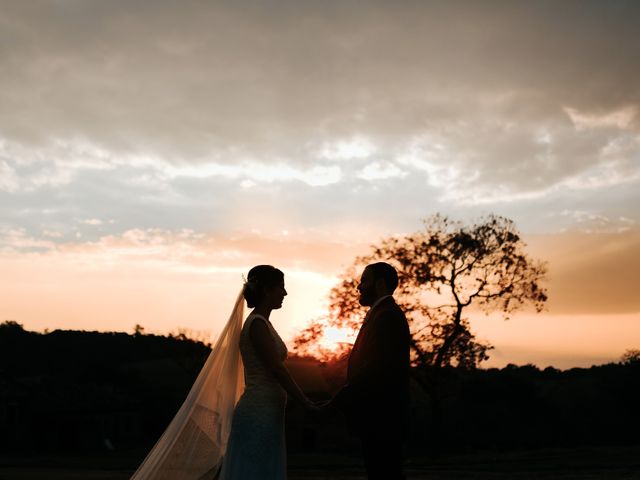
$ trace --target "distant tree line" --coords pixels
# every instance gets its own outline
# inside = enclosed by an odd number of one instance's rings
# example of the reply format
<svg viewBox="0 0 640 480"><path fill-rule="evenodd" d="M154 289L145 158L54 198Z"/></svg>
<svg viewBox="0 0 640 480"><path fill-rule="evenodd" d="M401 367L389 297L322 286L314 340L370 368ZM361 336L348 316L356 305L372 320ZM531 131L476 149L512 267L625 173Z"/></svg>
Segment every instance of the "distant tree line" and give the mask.
<svg viewBox="0 0 640 480"><path fill-rule="evenodd" d="M182 402L210 350L203 342L156 335L67 331L55 331L45 334L27 331L15 322L0 323L0 451L65 451L134 449L143 455L162 432ZM565 446L634 444L640 441L640 351L630 350L617 363L562 371L552 368L541 370L532 365L518 366L510 365L501 369L471 369L449 366L441 369L440 397L443 429L433 430L434 420L429 396L424 389L414 384L410 422L410 448L415 453L426 446L449 451L464 451ZM352 444L339 418L308 420L291 401L287 418L290 433L289 445L291 449L342 450ZM306 371L322 379L299 378L313 394L328 396L340 386L344 378L344 360L331 363L310 362ZM329 391L319 393L317 384Z"/></svg>
<svg viewBox="0 0 640 480"><path fill-rule="evenodd" d="M24 330L20 324L10 321L0 324L0 448L29 450L101 448L111 448L115 445L135 445L161 433L185 395L210 351L209 345L181 336L145 335L139 327L132 336L126 333L57 330L43 334Z"/></svg>

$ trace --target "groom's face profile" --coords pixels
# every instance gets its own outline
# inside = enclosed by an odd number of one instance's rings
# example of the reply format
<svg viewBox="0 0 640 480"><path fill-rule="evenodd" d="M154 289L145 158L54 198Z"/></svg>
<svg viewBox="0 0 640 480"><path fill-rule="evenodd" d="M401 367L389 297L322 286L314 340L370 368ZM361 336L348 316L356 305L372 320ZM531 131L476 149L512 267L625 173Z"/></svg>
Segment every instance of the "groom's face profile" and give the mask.
<svg viewBox="0 0 640 480"><path fill-rule="evenodd" d="M363 272L358 286L359 296L359 303L363 306L372 306L377 298L378 294L376 286L376 279L373 271L369 268L365 268Z"/></svg>

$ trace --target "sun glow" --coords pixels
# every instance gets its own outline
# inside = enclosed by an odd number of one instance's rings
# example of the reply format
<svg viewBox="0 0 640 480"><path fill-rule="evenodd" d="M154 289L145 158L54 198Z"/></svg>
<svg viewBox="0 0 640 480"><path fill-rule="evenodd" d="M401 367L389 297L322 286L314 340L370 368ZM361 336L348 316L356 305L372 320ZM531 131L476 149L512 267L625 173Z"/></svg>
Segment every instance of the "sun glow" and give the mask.
<svg viewBox="0 0 640 480"><path fill-rule="evenodd" d="M355 341L357 335L357 331L349 328L342 328L327 326L324 322L314 323L314 325L319 326L319 330L315 330L311 341L303 345L302 348L296 351L297 355L307 356L311 356L323 361L329 361L344 358L344 355L350 351Z"/></svg>
<svg viewBox="0 0 640 480"><path fill-rule="evenodd" d="M339 350L341 344L353 344L358 333L350 329L339 328L335 327L327 327L322 338L319 342L322 347L334 352Z"/></svg>

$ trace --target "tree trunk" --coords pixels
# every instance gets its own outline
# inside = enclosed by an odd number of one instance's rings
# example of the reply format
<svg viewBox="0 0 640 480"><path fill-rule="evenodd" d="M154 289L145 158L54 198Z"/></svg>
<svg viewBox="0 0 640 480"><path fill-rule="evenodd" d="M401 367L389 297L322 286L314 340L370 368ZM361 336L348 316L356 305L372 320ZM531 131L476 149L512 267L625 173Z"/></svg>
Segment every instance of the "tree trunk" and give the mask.
<svg viewBox="0 0 640 480"><path fill-rule="evenodd" d="M460 329L461 321L462 306L459 302L458 304L453 324L455 325L452 331L445 339L442 345L438 350L434 363L434 367L441 368L445 357L451 347L461 332L461 327Z"/></svg>

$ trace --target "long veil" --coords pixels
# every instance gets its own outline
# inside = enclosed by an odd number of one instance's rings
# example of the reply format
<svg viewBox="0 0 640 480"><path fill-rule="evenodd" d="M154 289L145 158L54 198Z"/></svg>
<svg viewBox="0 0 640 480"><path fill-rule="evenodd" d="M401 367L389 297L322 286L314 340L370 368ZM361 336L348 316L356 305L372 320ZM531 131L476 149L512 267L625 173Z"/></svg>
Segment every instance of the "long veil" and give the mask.
<svg viewBox="0 0 640 480"><path fill-rule="evenodd" d="M212 480L217 474L221 466L229 435L234 407L244 389L243 371L239 348L239 341L243 318L244 302L242 292L240 292L230 317L183 404L163 434L134 474L130 480Z"/></svg>

